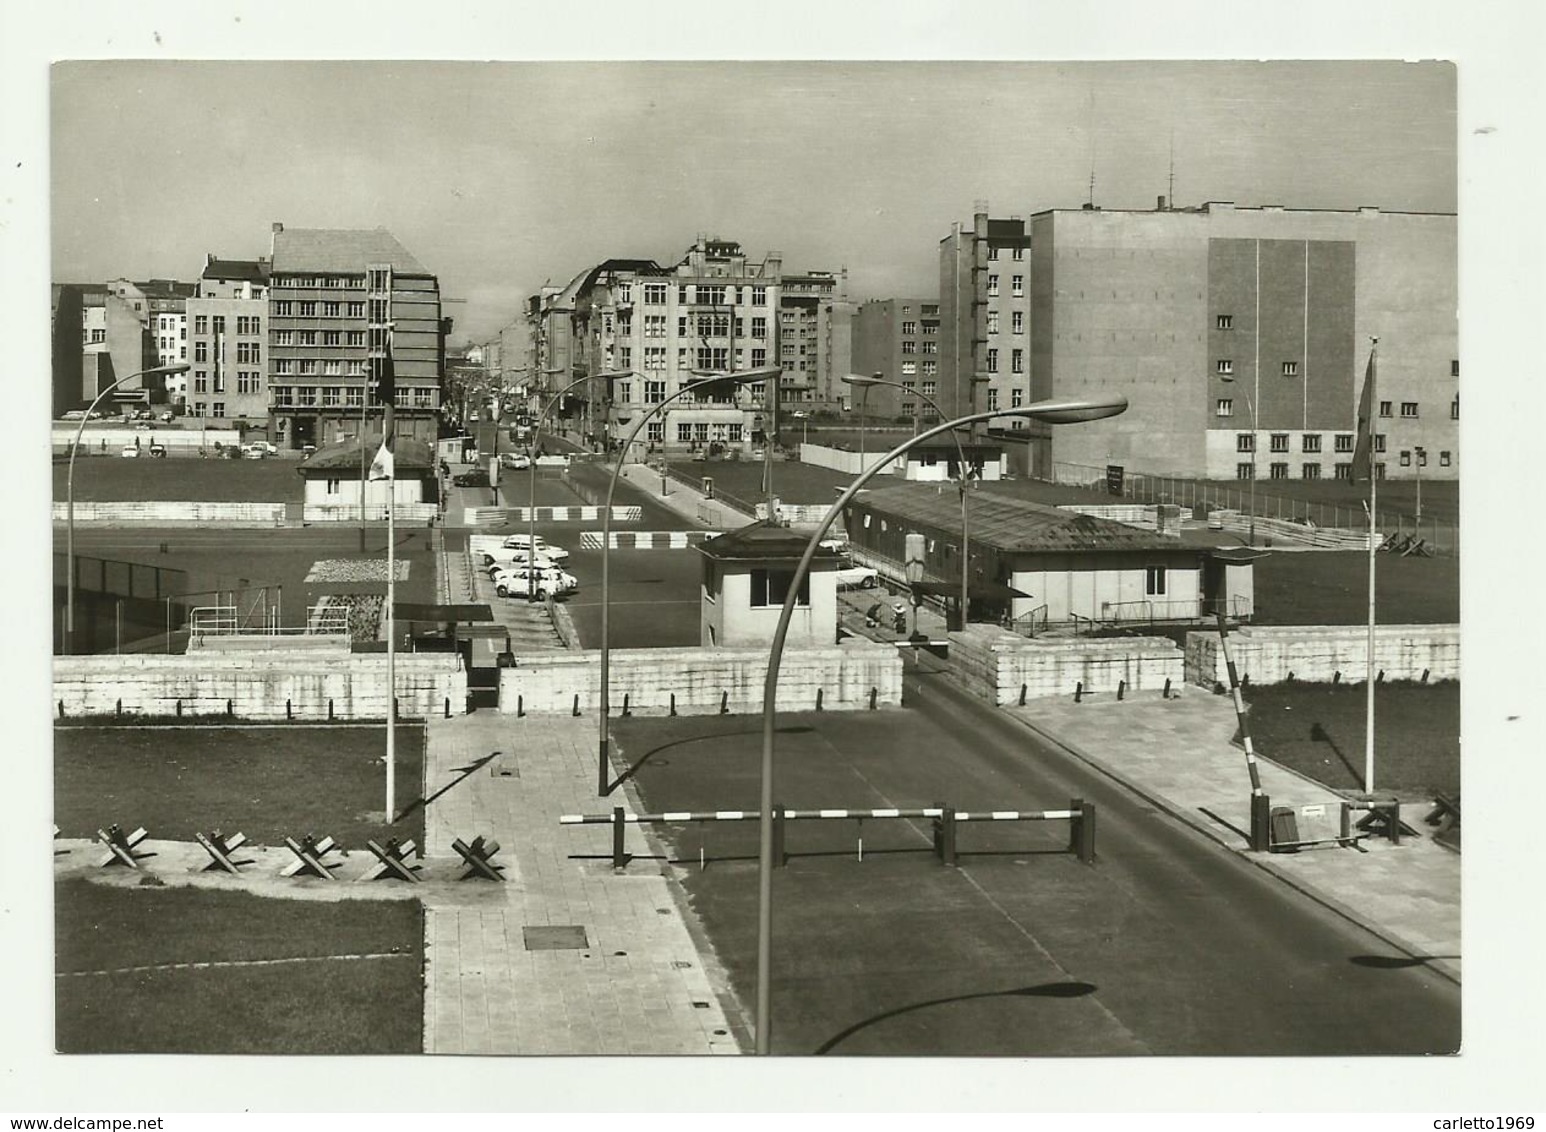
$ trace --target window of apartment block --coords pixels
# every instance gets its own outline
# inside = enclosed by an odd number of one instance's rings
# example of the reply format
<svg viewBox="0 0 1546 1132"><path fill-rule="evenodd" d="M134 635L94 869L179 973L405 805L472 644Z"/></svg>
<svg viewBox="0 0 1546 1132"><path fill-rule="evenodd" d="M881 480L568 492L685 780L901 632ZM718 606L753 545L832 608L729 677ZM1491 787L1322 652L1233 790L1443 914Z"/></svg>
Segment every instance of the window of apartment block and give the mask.
<svg viewBox="0 0 1546 1132"><path fill-rule="evenodd" d="M208 343L204 341L195 341L194 357L194 361L198 363L205 363L209 361L209 356Z"/></svg>
<svg viewBox="0 0 1546 1132"><path fill-rule="evenodd" d="M1417 418L1419 415L1417 402L1401 402L1401 417L1410 419Z"/></svg>
<svg viewBox="0 0 1546 1132"><path fill-rule="evenodd" d="M765 316L756 316L751 319L751 337L754 339L766 339L768 335L767 332L767 320Z"/></svg>
<svg viewBox="0 0 1546 1132"><path fill-rule="evenodd" d="M351 318L361 318L365 317L366 306L364 302L357 301L347 303L347 316Z"/></svg>
<svg viewBox="0 0 1546 1132"><path fill-rule="evenodd" d="M345 401L346 407L353 408L358 408L364 405L364 389L360 386L350 386L345 388Z"/></svg>
<svg viewBox="0 0 1546 1132"><path fill-rule="evenodd" d="M664 443L665 429L664 422L659 420L651 420L646 425L646 438L649 443Z"/></svg>
<svg viewBox="0 0 1546 1132"><path fill-rule="evenodd" d="M667 291L667 286L663 284L643 284L643 300L646 305L666 305L668 300Z"/></svg>
<svg viewBox="0 0 1546 1132"><path fill-rule="evenodd" d="M995 335L999 333L999 312L995 311L989 311L986 315L986 332L991 335Z"/></svg>
<svg viewBox="0 0 1546 1132"><path fill-rule="evenodd" d="M933 355L938 353L939 342L932 340L925 340L922 344L922 354Z"/></svg>
<svg viewBox="0 0 1546 1132"><path fill-rule="evenodd" d="M939 316L939 304L935 304L925 303L920 305L920 315L926 317Z"/></svg>
<svg viewBox="0 0 1546 1132"><path fill-rule="evenodd" d="M1289 464L1286 462L1272 462L1269 466L1269 477L1272 479L1287 479L1289 475Z"/></svg>
<svg viewBox="0 0 1546 1132"><path fill-rule="evenodd" d="M272 304L273 311L271 312L277 317L288 317L293 316L294 310L294 303L290 300L275 300Z"/></svg>
<svg viewBox="0 0 1546 1132"><path fill-rule="evenodd" d="M1220 359L1216 361L1216 373L1219 375L1232 375L1234 371L1233 368L1233 361L1230 359Z"/></svg>
<svg viewBox="0 0 1546 1132"><path fill-rule="evenodd" d="M693 438L695 442L702 443L707 443L709 439L709 427L707 422L694 422L693 427Z"/></svg>
<svg viewBox="0 0 1546 1132"><path fill-rule="evenodd" d="M767 363L767 350L763 347L756 347L751 350L751 368L763 368Z"/></svg>
<svg viewBox="0 0 1546 1132"><path fill-rule="evenodd" d="M1285 377L1294 377L1298 376L1298 361L1284 361L1282 364L1282 375Z"/></svg>
<svg viewBox="0 0 1546 1132"><path fill-rule="evenodd" d="M1451 467L1451 452L1447 450L1441 450L1439 461L1441 467Z"/></svg>
<svg viewBox="0 0 1546 1132"><path fill-rule="evenodd" d="M687 422L677 422L677 442L683 444L689 444L692 440L692 425Z"/></svg>
<svg viewBox="0 0 1546 1132"><path fill-rule="evenodd" d="M195 324L195 333L199 335L203 335L208 333L208 316L201 314L195 316L194 322Z"/></svg>
<svg viewBox="0 0 1546 1132"><path fill-rule="evenodd" d="M213 402L211 405L211 416L215 418L224 418L226 415L224 402Z"/></svg>
<svg viewBox="0 0 1546 1132"><path fill-rule="evenodd" d="M369 290L378 292L386 290L389 285L389 269L372 267L367 270L367 285Z"/></svg>
<svg viewBox="0 0 1546 1132"><path fill-rule="evenodd" d="M1166 567L1162 565L1152 565L1145 568L1146 579L1146 596L1163 596L1166 592Z"/></svg>
<svg viewBox="0 0 1546 1132"><path fill-rule="evenodd" d="M726 432L727 440L732 443L742 443L744 433L742 424L738 422L733 422L728 425Z"/></svg>
<svg viewBox="0 0 1546 1132"><path fill-rule="evenodd" d="M1012 349L1011 360L1011 372L1017 374L1021 374L1025 372L1024 363L1024 351L1018 348Z"/></svg>
<svg viewBox="0 0 1546 1132"><path fill-rule="evenodd" d="M215 314L212 318L212 330L215 335L221 335L225 333L226 329L226 321L225 316Z"/></svg>
<svg viewBox="0 0 1546 1132"><path fill-rule="evenodd" d="M901 373L905 375L915 375L917 371L917 363L914 359L901 362Z"/></svg>
<svg viewBox="0 0 1546 1132"><path fill-rule="evenodd" d="M315 375L318 371L318 364L316 359L300 359L298 369L300 374L305 375Z"/></svg>
<svg viewBox="0 0 1546 1132"><path fill-rule="evenodd" d="M767 288L764 286L751 286L751 305L756 306L765 306L767 303Z"/></svg>
<svg viewBox="0 0 1546 1132"><path fill-rule="evenodd" d="M644 318L643 333L646 338L667 338L667 319L665 315L651 315L647 314Z"/></svg>
<svg viewBox="0 0 1546 1132"><path fill-rule="evenodd" d="M1319 434L1307 434L1302 435L1302 452L1307 453L1318 453L1322 451L1322 436Z"/></svg>
<svg viewBox="0 0 1546 1132"><path fill-rule="evenodd" d="M1460 375L1460 363L1458 359L1454 359L1451 363L1451 376L1458 378Z"/></svg>
<svg viewBox="0 0 1546 1132"><path fill-rule="evenodd" d="M341 302L334 300L329 300L321 302L321 314L326 317L339 317L342 313L342 306Z"/></svg>
<svg viewBox="0 0 1546 1132"><path fill-rule="evenodd" d="M1302 479L1309 480L1316 480L1321 478L1321 464L1317 462L1307 462L1302 465Z"/></svg>
<svg viewBox="0 0 1546 1132"><path fill-rule="evenodd" d="M1015 261L1023 261L1025 248L1021 246L1015 246L1012 250L1012 259Z"/></svg>
<svg viewBox="0 0 1546 1132"><path fill-rule="evenodd" d="M1341 453L1349 453L1355 451L1355 439L1353 434L1336 434L1334 437L1334 451Z"/></svg>
<svg viewBox="0 0 1546 1132"><path fill-rule="evenodd" d="M667 367L667 351L665 347L646 346L644 350L643 368L648 371L664 371Z"/></svg>
<svg viewBox="0 0 1546 1132"><path fill-rule="evenodd" d="M1412 452L1404 449L1399 452L1398 462L1401 467L1410 467L1412 462Z"/></svg>
<svg viewBox="0 0 1546 1132"><path fill-rule="evenodd" d="M1387 438L1385 434L1376 434L1374 437L1374 443L1373 448L1376 453L1384 453L1386 449Z"/></svg>
<svg viewBox="0 0 1546 1132"><path fill-rule="evenodd" d="M1018 387L1011 390L1011 408L1018 408L1023 406L1023 401L1024 391Z"/></svg>
<svg viewBox="0 0 1546 1132"><path fill-rule="evenodd" d="M364 359L351 359L347 361L346 371L351 375L355 375L364 376L366 372L366 364Z"/></svg>
<svg viewBox="0 0 1546 1132"><path fill-rule="evenodd" d="M678 337L687 337L689 334L689 317L681 314L678 318L678 326L677 331Z"/></svg>
<svg viewBox="0 0 1546 1132"><path fill-rule="evenodd" d="M916 409L916 402L909 399L904 399L899 402L899 410L902 415L912 415ZM904 393L904 397L908 396Z"/></svg>
<svg viewBox="0 0 1546 1132"><path fill-rule="evenodd" d="M901 344L901 353L904 355L912 355L917 353L917 343L913 340L903 340Z"/></svg>
<svg viewBox="0 0 1546 1132"><path fill-rule="evenodd" d="M345 331L345 345L355 347L365 346L365 332L357 330Z"/></svg>
<svg viewBox="0 0 1546 1132"><path fill-rule="evenodd" d="M1460 413L1460 404L1458 394L1452 400L1450 408L1450 416L1452 420L1458 420Z"/></svg>
<svg viewBox="0 0 1546 1132"><path fill-rule="evenodd" d="M1011 292L1014 297L1021 297L1024 295L1024 279L1023 275L1013 275L1011 282Z"/></svg>
<svg viewBox="0 0 1546 1132"><path fill-rule="evenodd" d="M1251 433L1237 433L1236 439L1237 443L1236 448L1237 452L1255 452L1255 435Z"/></svg>
<svg viewBox="0 0 1546 1132"><path fill-rule="evenodd" d="M336 347L342 345L342 332L335 330L322 331L322 345L327 346Z"/></svg>
<svg viewBox="0 0 1546 1132"><path fill-rule="evenodd" d="M618 358L618 368L623 369L629 369L632 365L632 347L626 345L618 348L617 356Z"/></svg>
<svg viewBox="0 0 1546 1132"><path fill-rule="evenodd" d="M995 297L999 295L999 276L995 274L990 274L987 278L987 293L989 297Z"/></svg>
<svg viewBox="0 0 1546 1132"><path fill-rule="evenodd" d="M341 359L325 359L322 365L322 374L330 376L341 376L343 373L343 365Z"/></svg>
<svg viewBox="0 0 1546 1132"><path fill-rule="evenodd" d="M1216 317L1216 329L1223 330L1231 330L1233 327L1233 316L1228 314L1221 314Z"/></svg>
<svg viewBox="0 0 1546 1132"><path fill-rule="evenodd" d="M258 392L260 388L259 375L256 371L238 371L237 392L241 394L249 394Z"/></svg>
<svg viewBox="0 0 1546 1132"><path fill-rule="evenodd" d="M342 388L338 386L326 386L321 389L321 405L325 408L332 408L339 407L342 403Z"/></svg>
<svg viewBox="0 0 1546 1132"><path fill-rule="evenodd" d="M1392 416L1393 403L1390 401L1381 401L1379 404L1378 415L1382 418L1388 418Z"/></svg>
<svg viewBox="0 0 1546 1132"><path fill-rule="evenodd" d="M695 288L695 300L698 304L715 305L724 305L726 301L726 287L722 285L708 285L698 284Z"/></svg>
<svg viewBox="0 0 1546 1132"><path fill-rule="evenodd" d="M696 365L699 370L725 371L728 367L728 347L699 347L696 352Z"/></svg>
<svg viewBox="0 0 1546 1132"><path fill-rule="evenodd" d="M208 392L208 375L207 371L201 370L195 370L193 374L194 382L194 391L201 393Z"/></svg>
<svg viewBox="0 0 1546 1132"><path fill-rule="evenodd" d="M901 333L905 336L913 336L917 334L917 322L913 320L902 321L901 328Z"/></svg>
<svg viewBox="0 0 1546 1132"><path fill-rule="evenodd" d="M931 381L922 381L921 391L924 396L932 397L936 394L937 386L937 382Z"/></svg>
<svg viewBox="0 0 1546 1132"><path fill-rule="evenodd" d="M614 388L614 402L624 404L632 403L632 381L617 381Z"/></svg>
<svg viewBox="0 0 1546 1132"><path fill-rule="evenodd" d="M661 380L646 380L645 385L645 404L657 404L665 400L666 394L666 382Z"/></svg>
<svg viewBox="0 0 1546 1132"><path fill-rule="evenodd" d="M998 350L994 348L986 351L986 369L988 373L998 373Z"/></svg>
<svg viewBox="0 0 1546 1132"><path fill-rule="evenodd" d="M1226 398L1221 398L1216 401L1216 416L1221 417L1228 417L1233 415L1233 403L1232 399Z"/></svg>
<svg viewBox="0 0 1546 1132"><path fill-rule="evenodd" d="M1334 477L1336 480L1349 481L1352 479L1352 465L1348 462L1339 462L1334 464Z"/></svg>
<svg viewBox="0 0 1546 1132"><path fill-rule="evenodd" d="M1237 480L1250 480L1255 478L1255 468L1254 464L1247 462L1237 462L1236 469L1236 476Z"/></svg>
<svg viewBox="0 0 1546 1132"><path fill-rule="evenodd" d="M293 399L293 389L288 386L274 386L272 390L273 398L275 407L283 408L291 406Z"/></svg>
<svg viewBox="0 0 1546 1132"><path fill-rule="evenodd" d="M292 374L295 370L294 361L291 359L275 359L273 362L273 369L276 374L285 375Z"/></svg>
<svg viewBox="0 0 1546 1132"><path fill-rule="evenodd" d="M925 376L930 376L937 375L938 371L938 362L934 360L925 360L922 362L921 373Z"/></svg>
<svg viewBox="0 0 1546 1132"><path fill-rule="evenodd" d="M192 403L190 415L197 418L205 416L205 402L197 401Z"/></svg>
<svg viewBox="0 0 1546 1132"><path fill-rule="evenodd" d="M987 411L997 411L999 407L998 389L994 388L989 388L987 392Z"/></svg>
<svg viewBox="0 0 1546 1132"><path fill-rule="evenodd" d="M307 347L311 347L317 345L317 332L310 330L303 330L296 333L299 345Z"/></svg>
<svg viewBox="0 0 1546 1132"><path fill-rule="evenodd" d="M1289 437L1287 433L1272 433L1270 436L1270 452L1281 452L1285 453L1289 451Z"/></svg>
<svg viewBox="0 0 1546 1132"><path fill-rule="evenodd" d="M318 305L316 301L312 300L300 300L297 304L298 315L301 317L314 317L317 315Z"/></svg>
<svg viewBox="0 0 1546 1132"><path fill-rule="evenodd" d="M1013 334L1024 334L1024 312L1020 311L1013 311L1011 314L1011 329Z"/></svg>

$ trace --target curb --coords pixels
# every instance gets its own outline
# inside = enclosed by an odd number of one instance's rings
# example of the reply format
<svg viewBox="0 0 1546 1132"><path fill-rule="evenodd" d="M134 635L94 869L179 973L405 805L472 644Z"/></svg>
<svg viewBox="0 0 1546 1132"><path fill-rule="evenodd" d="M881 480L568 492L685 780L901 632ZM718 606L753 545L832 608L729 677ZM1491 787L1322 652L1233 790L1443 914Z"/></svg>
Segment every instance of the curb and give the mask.
<svg viewBox="0 0 1546 1132"><path fill-rule="evenodd" d="M1421 959L1426 967L1457 985L1462 985L1461 974L1453 962L1425 955L1423 950L1382 925L1372 922L1314 885L1280 869L1267 857L1259 856L1229 843L1216 831L1162 795L1150 791L1106 764L1027 719L1011 712L1006 713L1042 740L1100 772L1122 787L1217 843L1222 847L1414 959Z"/></svg>

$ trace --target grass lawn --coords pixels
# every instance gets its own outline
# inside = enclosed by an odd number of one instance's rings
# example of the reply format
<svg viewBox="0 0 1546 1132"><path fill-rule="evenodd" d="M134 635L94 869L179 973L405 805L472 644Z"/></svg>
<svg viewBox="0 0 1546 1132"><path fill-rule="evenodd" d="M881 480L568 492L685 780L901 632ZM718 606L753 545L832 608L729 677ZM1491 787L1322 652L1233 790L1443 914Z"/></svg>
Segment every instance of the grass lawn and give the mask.
<svg viewBox="0 0 1546 1132"><path fill-rule="evenodd" d="M1247 690L1253 745L1266 757L1313 778L1334 789L1360 789L1363 784L1366 698L1364 685L1329 685L1297 683L1251 687ZM1460 683L1446 682L1425 686L1412 683L1393 683L1377 686L1375 698L1375 787L1415 800L1431 798L1438 792L1457 798L1460 790Z"/></svg>
<svg viewBox="0 0 1546 1132"><path fill-rule="evenodd" d="M64 837L90 837L113 822L127 830L143 825L152 839L193 840L194 832L242 832L255 844L282 845L284 836L330 835L347 848L362 848L367 837L381 838L384 830L378 816L384 804L384 726L155 727L127 726L57 726L54 733L54 820ZM411 804L422 796L423 727L399 725L396 746L397 802L401 816L389 833L424 844L423 807Z"/></svg>
<svg viewBox="0 0 1546 1132"><path fill-rule="evenodd" d="M1273 552L1255 562L1256 625L1334 625L1367 623L1368 611L1367 552ZM1452 624L1460 622L1460 559L1453 557L1415 558L1380 553L1377 560L1376 617L1381 624Z"/></svg>
<svg viewBox="0 0 1546 1132"><path fill-rule="evenodd" d="M783 502L793 504L830 504L836 500L836 490L847 486L854 478L849 474L792 460L775 460L773 464L773 481L776 495ZM764 498L763 479L764 463L758 460L716 461L699 462L676 460L670 466L695 484L703 477L713 477L716 492L729 494L749 503L761 502Z"/></svg>
<svg viewBox="0 0 1546 1132"><path fill-rule="evenodd" d="M303 499L303 481L297 471L302 462L292 459L249 460L180 458L126 460L119 457L77 457L74 479L74 493L77 501L109 502L142 501L200 501L272 503L299 502ZM53 499L65 500L68 462L56 456L53 466Z"/></svg>
<svg viewBox="0 0 1546 1132"><path fill-rule="evenodd" d="M423 911L417 900L345 900L334 902L268 899L245 893L188 888L118 887L73 878L55 885L56 1049L66 1053L404 1054L422 1051L423 981ZM386 958L319 958L311 962L124 972L129 967L384 954Z"/></svg>

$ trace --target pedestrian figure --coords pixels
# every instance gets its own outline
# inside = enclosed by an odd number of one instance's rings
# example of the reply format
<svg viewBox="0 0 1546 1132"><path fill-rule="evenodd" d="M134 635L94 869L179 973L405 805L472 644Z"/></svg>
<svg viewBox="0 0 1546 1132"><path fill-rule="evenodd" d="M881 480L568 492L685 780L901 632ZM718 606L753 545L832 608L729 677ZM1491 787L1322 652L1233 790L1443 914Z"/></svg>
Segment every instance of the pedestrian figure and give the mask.
<svg viewBox="0 0 1546 1132"><path fill-rule="evenodd" d="M898 634L904 634L907 630L907 617L905 604L899 600L893 606L893 629Z"/></svg>
<svg viewBox="0 0 1546 1132"><path fill-rule="evenodd" d="M879 625L882 614L883 606L881 602L877 601L870 605L866 612L865 617L866 628L875 628Z"/></svg>

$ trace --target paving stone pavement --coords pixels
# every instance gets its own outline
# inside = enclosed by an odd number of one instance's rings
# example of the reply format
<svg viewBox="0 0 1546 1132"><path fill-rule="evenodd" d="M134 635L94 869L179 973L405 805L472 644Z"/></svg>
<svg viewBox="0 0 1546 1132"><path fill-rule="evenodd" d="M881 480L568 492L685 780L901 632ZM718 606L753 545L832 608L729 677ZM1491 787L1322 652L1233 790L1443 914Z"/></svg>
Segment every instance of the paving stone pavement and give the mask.
<svg viewBox="0 0 1546 1132"><path fill-rule="evenodd" d="M1074 703L1069 696L1005 709L1147 797L1171 813L1410 954L1458 980L1461 951L1461 855L1434 842L1423 822L1428 800L1403 800L1402 819L1422 834L1395 844L1372 838L1361 842L1368 852L1325 845L1295 853L1250 853L1248 847L1250 783L1243 748L1233 743L1237 722L1231 698L1190 687L1168 701L1155 693ZM1258 754L1261 782L1274 807L1289 806L1300 811L1300 837L1325 836L1336 832L1338 805L1345 797ZM1312 816L1317 807L1324 807L1324 817Z"/></svg>
<svg viewBox="0 0 1546 1132"><path fill-rule="evenodd" d="M561 813L607 813L613 805L639 809L625 787L606 799L596 797L596 721L592 718L504 716L483 712L428 724L426 846L428 858L454 855L452 840L482 836L499 841L504 883L468 880L452 893L426 892L425 1052L431 1053L591 1055L606 1054L735 1054L742 1046L725 1010L727 980L705 946L701 951L673 884L658 861L637 860L621 873L610 867L611 829L559 826ZM543 928L582 928L584 945L542 949ZM629 826L624 845L641 857L656 852L640 826Z"/></svg>

